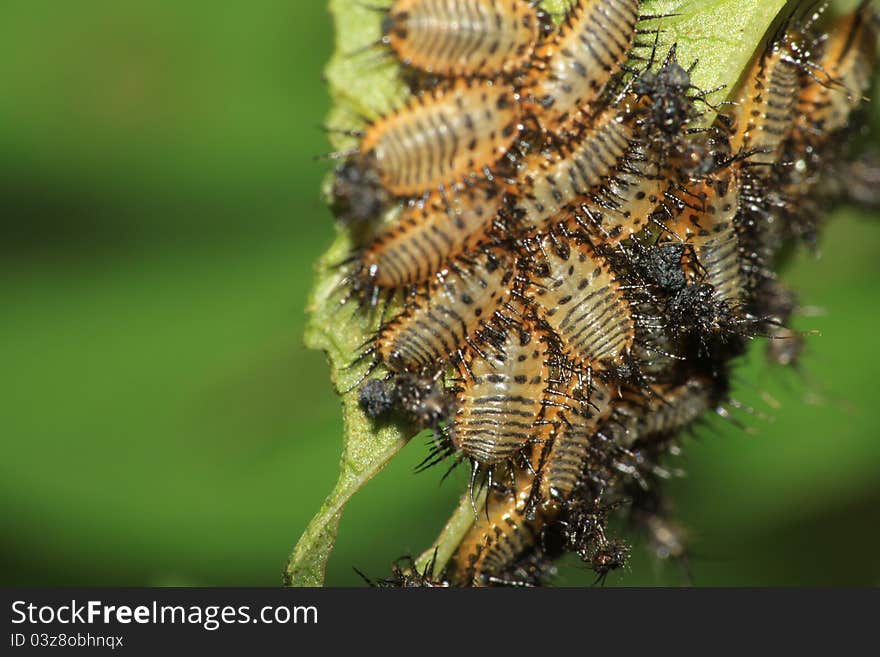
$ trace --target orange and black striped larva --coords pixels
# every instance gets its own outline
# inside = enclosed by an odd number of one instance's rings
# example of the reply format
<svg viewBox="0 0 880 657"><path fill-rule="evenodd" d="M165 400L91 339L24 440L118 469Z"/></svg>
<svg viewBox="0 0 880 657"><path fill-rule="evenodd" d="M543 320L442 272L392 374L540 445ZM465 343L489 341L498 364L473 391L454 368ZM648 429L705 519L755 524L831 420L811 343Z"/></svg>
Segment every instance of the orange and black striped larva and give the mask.
<svg viewBox="0 0 880 657"><path fill-rule="evenodd" d="M746 83L741 92L735 114L735 128L731 137L731 148L734 153L754 153L753 163L763 165L764 174L770 173L773 165L779 162L782 156L782 145L791 130L803 73L801 64L797 59L798 55L793 44L803 40L803 36L784 31L781 36L771 40L763 53L756 57L752 66L746 73Z"/></svg>
<svg viewBox="0 0 880 657"><path fill-rule="evenodd" d="M547 151L528 156L518 174L518 188L524 191L516 199L517 216L525 224L539 227L552 220L565 208L571 206L601 185L623 161L635 136L635 122L632 116L629 98L621 106L608 108L591 123L584 126L575 125L570 133L564 137L562 143Z"/></svg>
<svg viewBox="0 0 880 657"><path fill-rule="evenodd" d="M556 407L553 437L549 447L545 452L540 474L540 499L564 502L568 500L583 477L584 468L589 456L590 445L601 421L605 419L612 410L614 398L612 387L598 378L592 377L587 384L589 389L584 396L588 401L577 408L560 409Z"/></svg>
<svg viewBox="0 0 880 657"><path fill-rule="evenodd" d="M866 100L864 96L871 82L876 62L877 40L877 17L869 0L863 0L858 9L850 14L844 16L830 29L827 40L817 46L821 51L818 61L813 65L798 98L798 108L795 124L797 128L815 139L826 139L830 135L845 128L853 111Z"/></svg>
<svg viewBox="0 0 880 657"><path fill-rule="evenodd" d="M434 192L426 199L406 207L397 222L376 237L362 252L360 274L369 281L368 289L375 287L393 289L425 282L440 271L451 258L475 247L495 219L501 207L502 196L490 187L478 185L466 188L461 185L449 195Z"/></svg>
<svg viewBox="0 0 880 657"><path fill-rule="evenodd" d="M400 197L418 197L436 189L444 189L458 182L492 177L492 167L511 148L519 133L520 110L511 87L502 83L462 81L449 88L417 96L402 109L373 123L366 131L360 146L359 161L362 167L374 170L381 184L390 194Z"/></svg>
<svg viewBox="0 0 880 657"><path fill-rule="evenodd" d="M536 561L537 568L528 562L528 554L540 549L542 527L547 520L540 512L531 519L527 513L534 488L534 476L527 471L518 471L514 489L508 491L490 490L485 511L478 514L473 525L460 544L453 560L453 583L459 586L518 585L539 585L541 575L540 560Z"/></svg>
<svg viewBox="0 0 880 657"><path fill-rule="evenodd" d="M402 63L430 74L464 78L473 77L496 78L513 74L528 64L541 32L539 13L534 3L522 0L395 0L383 21L383 42L389 46Z"/></svg>
<svg viewBox="0 0 880 657"><path fill-rule="evenodd" d="M358 153L344 166L336 186L347 216L378 219L389 207L401 210L397 219L358 242L346 283L374 306L379 291L402 302L402 309L381 324L364 353L388 374L361 387L360 403L371 418L396 410L420 429L434 429L435 442L426 465L448 458L472 464L471 498L479 487L488 494L448 566L449 584L464 586L540 584L564 550L576 553L602 577L625 562L627 548L605 534L610 513L629 510L668 555L683 555L684 545L658 510L665 455L675 452L681 434L728 399L731 364L753 337L771 337L770 357L780 365L795 362L802 341L788 326L796 300L776 279L777 261L796 237L812 233L837 189L834 179L874 68L877 20L867 2L819 34L819 10L806 21L791 18L771 34L733 94L733 110L711 105L672 50L658 65L641 57L639 0L576 0L559 30L545 35L535 5L524 0L396 0L386 12L384 42L402 63L441 81L437 86L366 128ZM446 582L412 570L415 575L392 578L404 584ZM715 124L701 128L702 109L720 112Z"/></svg>
<svg viewBox="0 0 880 657"><path fill-rule="evenodd" d="M534 106L533 112L546 129L554 130L579 113L592 114L598 105L598 101L616 74L622 71L636 41L636 26L639 21L640 0L576 0L561 29L537 49L533 67L523 92L525 101Z"/></svg>
<svg viewBox="0 0 880 657"><path fill-rule="evenodd" d="M551 233L537 237L535 249L539 258L539 274L533 279L534 301L538 308L537 313L558 336L569 358L577 364L619 362L632 346L635 330L634 321L628 301L607 262L586 242L555 235Z"/></svg>
<svg viewBox="0 0 880 657"><path fill-rule="evenodd" d="M442 276L431 284L425 294L410 302L404 310L380 329L374 347L377 356L392 372L439 372L448 364L461 361L468 347L480 352L478 343L485 339L480 333L493 332L493 322L504 321L506 307L515 291L515 273L509 256L486 251L468 254L456 260Z"/></svg>
<svg viewBox="0 0 880 657"><path fill-rule="evenodd" d="M543 440L545 432L541 421L544 409L544 390L549 377L546 350L537 327L527 320L522 325L510 328L497 348L491 349L483 356L475 355L461 369L463 374L459 385L457 413L449 431L450 444L458 454L469 459L478 466L493 466L510 462L528 445Z"/></svg>

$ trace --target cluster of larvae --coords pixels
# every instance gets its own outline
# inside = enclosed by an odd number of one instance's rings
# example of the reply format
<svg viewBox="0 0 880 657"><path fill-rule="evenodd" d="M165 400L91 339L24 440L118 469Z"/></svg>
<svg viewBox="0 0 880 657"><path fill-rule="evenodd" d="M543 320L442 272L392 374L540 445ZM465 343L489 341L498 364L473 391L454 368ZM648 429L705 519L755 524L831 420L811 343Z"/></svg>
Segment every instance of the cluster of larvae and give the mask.
<svg viewBox="0 0 880 657"><path fill-rule="evenodd" d="M662 462L688 428L710 411L725 412L732 363L753 337L766 337L768 358L783 365L796 362L802 337L788 326L797 301L776 277L782 251L797 241L811 243L830 202L839 196L856 117L874 69L876 18L868 3L835 20L811 2L773 27L729 103L712 103L731 91L697 89L674 47L659 51L664 16L645 16L639 0L574 0L564 17L548 16L528 0L397 0L384 11L381 47L398 59L414 91L405 106L366 125L357 148L335 171L334 210L360 242L347 264L345 300L383 317L377 332L358 359L370 373L359 388L360 404L371 418L397 417L435 434L428 463L469 464L475 521L442 572L398 566L388 583L465 586L542 584L553 571L553 560L574 551L602 577L625 562L629 547L609 535L608 517L621 510L644 531L660 556L681 556L686 546L661 494Z"/></svg>

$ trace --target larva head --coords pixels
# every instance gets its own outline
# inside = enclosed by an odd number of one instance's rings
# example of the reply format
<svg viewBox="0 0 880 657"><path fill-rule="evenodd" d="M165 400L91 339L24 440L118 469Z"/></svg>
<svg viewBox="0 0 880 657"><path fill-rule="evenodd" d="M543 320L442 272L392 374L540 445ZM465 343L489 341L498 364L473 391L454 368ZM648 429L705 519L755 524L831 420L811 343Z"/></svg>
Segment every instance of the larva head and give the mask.
<svg viewBox="0 0 880 657"><path fill-rule="evenodd" d="M454 414L455 399L452 393L444 387L441 381L435 378L422 376L404 372L387 379L372 379L364 383L359 390L359 405L371 419L378 420L397 413L404 419L421 428L439 429L448 423Z"/></svg>
<svg viewBox="0 0 880 657"><path fill-rule="evenodd" d="M380 419L390 414L395 408L397 401L394 387L389 380L375 379L370 379L363 384L359 390L358 395L359 405L368 417L374 420Z"/></svg>
<svg viewBox="0 0 880 657"><path fill-rule="evenodd" d="M365 159L356 157L345 162L337 168L334 174L331 209L336 217L344 223L353 225L376 220L392 200L391 196L382 185L376 170Z"/></svg>

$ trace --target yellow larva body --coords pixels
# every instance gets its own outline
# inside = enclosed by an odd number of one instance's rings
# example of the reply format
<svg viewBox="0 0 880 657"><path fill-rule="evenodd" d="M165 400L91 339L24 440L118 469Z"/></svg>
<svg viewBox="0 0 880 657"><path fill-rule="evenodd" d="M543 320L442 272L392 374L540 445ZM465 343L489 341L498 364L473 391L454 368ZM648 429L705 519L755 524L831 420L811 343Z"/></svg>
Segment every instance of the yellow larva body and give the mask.
<svg viewBox="0 0 880 657"><path fill-rule="evenodd" d="M634 320L627 300L624 296L621 287L607 263L588 244L570 241L560 249L549 235L540 239L540 250L546 266L546 275L535 281L533 295L540 308L539 314L558 335L570 358L577 363L601 367L603 363L616 363L632 348L635 332Z"/></svg>
<svg viewBox="0 0 880 657"><path fill-rule="evenodd" d="M535 67L523 95L533 105L535 114L546 128L554 129L579 112L589 114L613 77L620 72L634 43L641 2L637 0L577 0L560 31L537 49Z"/></svg>
<svg viewBox="0 0 880 657"><path fill-rule="evenodd" d="M495 77L512 74L528 62L539 36L539 22L536 10L527 0L398 0L390 7L385 24L385 41L403 63L432 74L461 77Z"/></svg>
<svg viewBox="0 0 880 657"><path fill-rule="evenodd" d="M611 387L594 378L589 396L589 403L579 412L565 412L558 415L551 446L549 450L540 474L541 494L543 500L565 501L569 498L577 485L581 481L585 464L589 456L589 448L600 422L606 418L613 408L614 396Z"/></svg>
<svg viewBox="0 0 880 657"><path fill-rule="evenodd" d="M746 75L746 82L739 97L736 115L736 128L731 137L731 147L734 152L742 151L754 153L752 161L769 165L777 164L780 160L782 144L791 131L802 75L800 68L794 61L788 45L788 40L793 35L786 35L769 46L766 52L757 58ZM767 173L772 170L769 166L759 173Z"/></svg>
<svg viewBox="0 0 880 657"><path fill-rule="evenodd" d="M380 330L376 343L378 356L392 371L410 371L439 370L443 365L459 355L481 327L492 318L493 314L507 298L510 272L504 262L493 262L484 254L480 253L459 261L438 280L431 284L426 296L417 300Z"/></svg>
<svg viewBox="0 0 880 657"><path fill-rule="evenodd" d="M609 245L615 245L639 233L650 224L650 216L664 200L664 192L670 187L669 172L662 169L655 163L651 162L644 146L635 143L627 153L625 165L618 168L602 190L602 206L592 199L586 199L574 209L575 215L599 241Z"/></svg>
<svg viewBox="0 0 880 657"><path fill-rule="evenodd" d="M856 11L843 17L831 28L816 70L800 94L795 125L810 141L827 136L845 127L852 111L863 102L870 83L876 62L877 28L871 4L866 2Z"/></svg>
<svg viewBox="0 0 880 657"><path fill-rule="evenodd" d="M476 357L468 365L463 387L458 395L458 408L450 434L452 442L457 451L480 464L491 465L509 461L525 446L540 439L542 433L538 421L543 409L542 399L548 370L538 333L532 325L525 325L520 329L509 330L500 349L489 349L485 357Z"/></svg>
<svg viewBox="0 0 880 657"><path fill-rule="evenodd" d="M361 259L364 271L378 287L397 288L427 281L433 275L439 272L450 258L474 247L488 225L492 222L501 206L501 195L479 187L455 189L449 196L435 192L425 201L406 208L397 223L376 238L364 251Z"/></svg>
<svg viewBox="0 0 880 657"><path fill-rule="evenodd" d="M652 396L644 406L642 412L637 414L629 436L625 443L649 442L654 437L673 434L690 425L711 408L714 401L712 397L715 387L711 381L700 377L695 377L680 385L657 385L652 387Z"/></svg>
<svg viewBox="0 0 880 657"><path fill-rule="evenodd" d="M544 518L527 519L525 512L534 484L534 475L520 471L516 478L516 488L509 496L490 492L485 511L479 513L475 522L461 542L453 559L455 584L465 586L485 586L499 583L498 578L509 572L522 555L535 546L538 540Z"/></svg>
<svg viewBox="0 0 880 657"><path fill-rule="evenodd" d="M742 303L745 287L740 265L740 244L734 223L739 207L739 175L733 172L727 179L698 185L691 190L696 206L685 208L674 227L674 232L686 242L693 246L697 262L689 268L689 277L697 282L710 284L715 288L714 297L720 301L725 301L735 306Z"/></svg>
<svg viewBox="0 0 880 657"><path fill-rule="evenodd" d="M374 168L382 184L390 193L400 196L420 196L434 189L441 189L467 179L481 178L512 145L518 134L520 110L510 86L488 82L458 81L450 88L416 97L399 111L380 119L368 128L361 144L361 157L366 166Z"/></svg>
<svg viewBox="0 0 880 657"><path fill-rule="evenodd" d="M635 132L626 102L622 107L610 108L604 112L587 128L583 128L570 137L562 147L547 153L538 153L527 158L519 174L518 187L523 191L517 203L524 216L524 221L534 226L539 226L556 217L562 209L572 205L606 180L625 157Z"/></svg>

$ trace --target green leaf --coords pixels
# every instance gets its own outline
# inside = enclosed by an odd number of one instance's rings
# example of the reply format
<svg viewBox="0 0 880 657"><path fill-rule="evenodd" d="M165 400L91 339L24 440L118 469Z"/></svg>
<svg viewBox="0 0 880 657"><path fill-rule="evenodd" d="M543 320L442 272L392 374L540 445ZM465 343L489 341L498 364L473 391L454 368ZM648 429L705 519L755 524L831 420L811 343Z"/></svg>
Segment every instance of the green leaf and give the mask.
<svg viewBox="0 0 880 657"><path fill-rule="evenodd" d="M401 427L375 427L358 407L355 386L364 374L364 367L349 367L376 327L358 313L354 303L340 309L340 288L344 275L338 264L350 253L352 238L341 228L336 241L317 264L316 280L310 303L306 343L309 348L323 350L329 358L332 380L342 400L345 429L345 439L338 482L297 543L285 572L285 584L296 586L322 585L327 562L335 542L341 513L352 495L371 479L406 444L408 436ZM655 0L644 3L643 14L664 15L647 25L661 28L659 41L662 54L672 43L677 43L679 61L686 65L698 61L693 77L696 85L704 89L732 89L786 0ZM337 38L336 51L327 67L326 78L334 105L327 125L345 130L360 129L365 121L385 113L405 102L407 91L398 76L394 59L374 44L379 40L382 14L359 0L330 0ZM473 518L470 500L463 500L433 548L427 550L419 561L423 566L437 548L437 568L444 567ZM356 147L355 138L333 131L330 138L333 147L341 151ZM567 0L547 0L543 6L556 16L563 16ZM721 91L719 101L729 93Z"/></svg>

